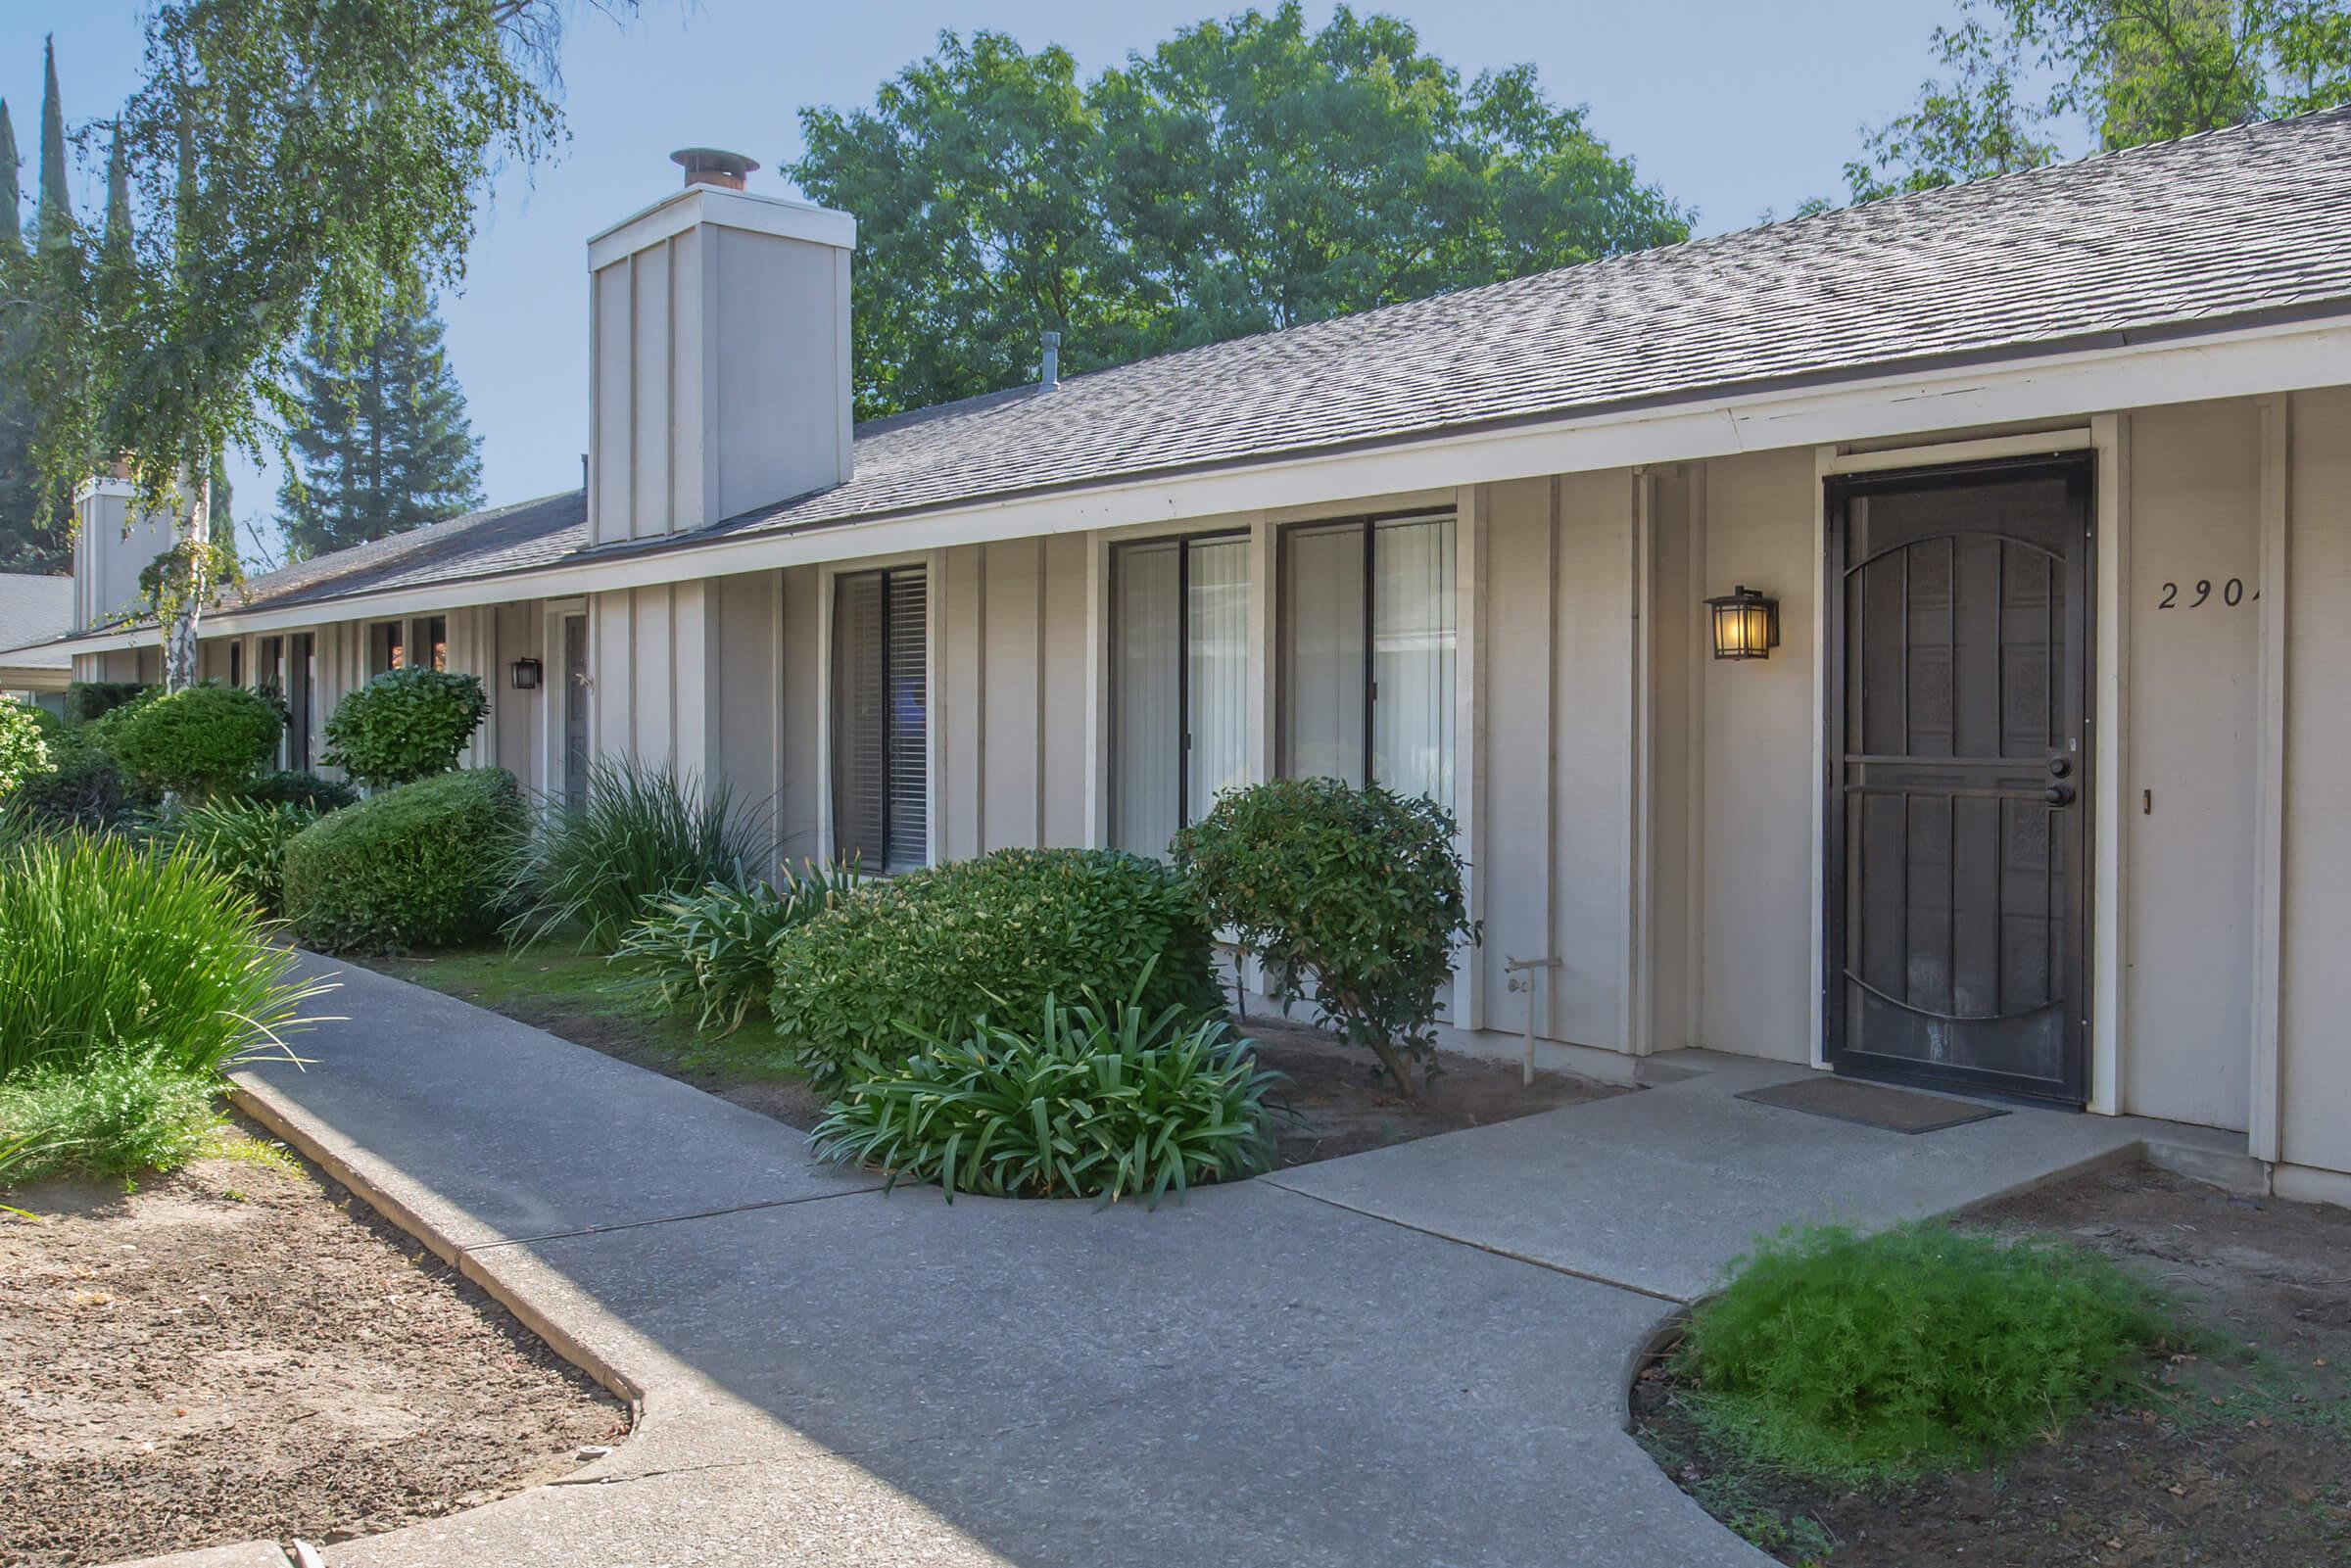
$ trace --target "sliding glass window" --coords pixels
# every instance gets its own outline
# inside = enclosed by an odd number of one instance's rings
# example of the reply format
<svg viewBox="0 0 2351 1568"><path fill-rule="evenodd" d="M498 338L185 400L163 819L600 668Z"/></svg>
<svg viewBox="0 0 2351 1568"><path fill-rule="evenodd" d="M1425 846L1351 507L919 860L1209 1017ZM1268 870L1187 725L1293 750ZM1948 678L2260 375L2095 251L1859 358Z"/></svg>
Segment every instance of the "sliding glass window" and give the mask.
<svg viewBox="0 0 2351 1568"><path fill-rule="evenodd" d="M1425 796L1450 810L1454 805L1456 616L1454 517L1449 513L1296 526L1282 534L1282 597L1284 767L1291 778L1331 777L1353 784L1376 783L1404 794Z"/></svg>
<svg viewBox="0 0 2351 1568"><path fill-rule="evenodd" d="M927 864L928 771L927 580L920 567L843 575L836 579L832 641L832 778L836 854L844 860L855 857L868 872L900 872Z"/></svg>
<svg viewBox="0 0 2351 1568"><path fill-rule="evenodd" d="M1137 854L1164 858L1176 831L1207 814L1219 792L1246 782L1248 736L1249 541L1245 535L1123 544L1112 553L1112 755L1113 843Z"/></svg>

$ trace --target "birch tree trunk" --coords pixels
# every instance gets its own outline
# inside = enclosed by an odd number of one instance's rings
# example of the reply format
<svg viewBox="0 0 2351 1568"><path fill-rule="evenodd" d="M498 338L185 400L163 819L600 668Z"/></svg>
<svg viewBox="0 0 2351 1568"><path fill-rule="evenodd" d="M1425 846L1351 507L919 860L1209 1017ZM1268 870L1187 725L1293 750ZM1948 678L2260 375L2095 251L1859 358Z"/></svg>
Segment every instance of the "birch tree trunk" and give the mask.
<svg viewBox="0 0 2351 1568"><path fill-rule="evenodd" d="M212 553L210 546L210 463L201 478L183 469L183 493L189 498L186 519L178 544L179 597L168 631L164 674L166 690L176 692L194 685L198 667L199 624L205 599L209 596Z"/></svg>

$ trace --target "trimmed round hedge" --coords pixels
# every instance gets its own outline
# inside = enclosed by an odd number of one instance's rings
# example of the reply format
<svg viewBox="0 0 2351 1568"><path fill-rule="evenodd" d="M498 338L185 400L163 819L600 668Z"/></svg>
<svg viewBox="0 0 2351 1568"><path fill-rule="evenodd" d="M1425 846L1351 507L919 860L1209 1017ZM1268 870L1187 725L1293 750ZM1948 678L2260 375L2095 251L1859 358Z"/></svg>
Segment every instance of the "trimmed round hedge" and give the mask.
<svg viewBox="0 0 2351 1568"><path fill-rule="evenodd" d="M207 796L248 780L268 762L278 743L284 724L271 702L250 689L208 683L135 701L108 717L105 745L127 772L173 793Z"/></svg>
<svg viewBox="0 0 2351 1568"><path fill-rule="evenodd" d="M831 1084L852 1069L861 1051L886 1064L906 1060L922 1046L921 1034L946 1035L984 1019L1026 1022L1039 1016L1049 996L1073 1001L1089 992L1107 1001L1133 999L1151 1016L1173 1006L1186 1015L1221 1014L1224 1000L1212 969L1212 936L1188 883L1166 866L1116 850L1007 849L873 882L777 940L771 1011L777 1031L815 1081Z"/></svg>
<svg viewBox="0 0 2351 1568"><path fill-rule="evenodd" d="M449 944L481 938L497 927L504 878L527 824L522 795L511 773L489 768L445 774L395 789L324 816L293 837L284 850L283 893L286 918L300 942L325 950L381 951Z"/></svg>
<svg viewBox="0 0 2351 1568"><path fill-rule="evenodd" d="M366 785L402 784L454 769L462 749L489 713L489 703L481 681L476 676L445 672L426 666L409 666L382 672L339 700L325 727L324 763L344 769L354 781Z"/></svg>

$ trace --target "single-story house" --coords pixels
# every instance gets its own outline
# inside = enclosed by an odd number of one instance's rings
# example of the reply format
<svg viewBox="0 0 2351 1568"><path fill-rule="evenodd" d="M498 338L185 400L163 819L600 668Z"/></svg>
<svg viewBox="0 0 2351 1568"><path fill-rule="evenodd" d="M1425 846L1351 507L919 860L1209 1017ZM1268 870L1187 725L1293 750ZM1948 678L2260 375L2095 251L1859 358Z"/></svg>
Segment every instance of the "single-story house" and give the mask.
<svg viewBox="0 0 2351 1568"><path fill-rule="evenodd" d="M405 658L479 673L495 700L472 755L562 795L596 756L652 758L773 801L779 857L851 855L891 871L1013 844L1117 845L1155 854L1224 786L1279 774L1334 776L1429 793L1458 816L1485 942L1462 956L1447 1007L1453 1041L1511 1051L1529 1022L1548 1063L1622 1078L1647 1055L1696 1045L1883 1078L2238 1130L2282 1194L2351 1201L2351 1038L2330 991L2351 930L2351 832L2332 798L2351 779L2351 709L2327 674L2351 645L2351 108L1821 214L856 424L849 396L851 216L743 190L742 160L691 158L687 186L589 239L591 412L585 490L475 514L264 576L204 622L207 674L278 684L298 716L287 762L310 762L338 696ZM77 672L152 676L154 633L106 621L158 541L124 529L121 487L96 483L83 499Z"/></svg>
<svg viewBox="0 0 2351 1568"><path fill-rule="evenodd" d="M75 626L72 579L69 576L0 572L0 699L22 700L63 715L64 694L72 678L72 655L57 641Z"/></svg>

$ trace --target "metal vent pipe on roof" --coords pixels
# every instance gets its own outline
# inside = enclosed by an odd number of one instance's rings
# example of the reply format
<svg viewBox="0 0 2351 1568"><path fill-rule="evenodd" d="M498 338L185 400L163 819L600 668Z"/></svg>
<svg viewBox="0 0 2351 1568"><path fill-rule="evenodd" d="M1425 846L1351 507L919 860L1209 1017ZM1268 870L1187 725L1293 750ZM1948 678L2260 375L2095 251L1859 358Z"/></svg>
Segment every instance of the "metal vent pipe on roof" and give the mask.
<svg viewBox="0 0 2351 1568"><path fill-rule="evenodd" d="M1040 374L1040 387L1049 390L1058 384L1058 356L1061 335L1058 331L1046 331L1041 334L1042 359Z"/></svg>
<svg viewBox="0 0 2351 1568"><path fill-rule="evenodd" d="M670 158L685 170L684 186L708 185L738 191L744 190L747 175L761 166L745 155L716 148L695 147L675 151Z"/></svg>

